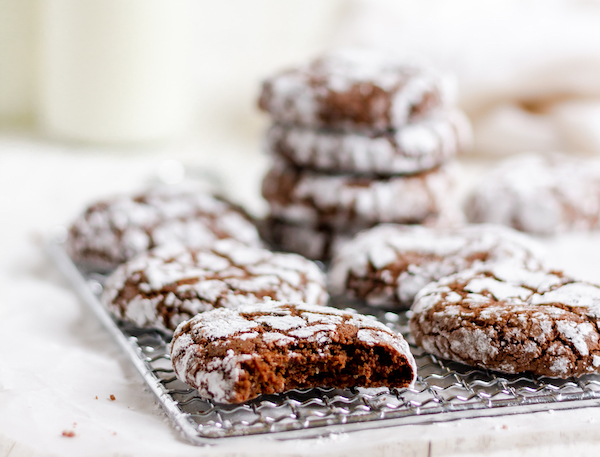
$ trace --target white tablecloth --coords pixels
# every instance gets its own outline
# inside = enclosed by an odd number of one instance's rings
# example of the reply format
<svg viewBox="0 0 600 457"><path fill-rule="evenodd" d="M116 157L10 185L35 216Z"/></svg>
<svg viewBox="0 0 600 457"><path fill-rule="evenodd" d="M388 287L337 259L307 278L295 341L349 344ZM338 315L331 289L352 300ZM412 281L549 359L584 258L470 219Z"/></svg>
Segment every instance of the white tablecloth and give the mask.
<svg viewBox="0 0 600 457"><path fill-rule="evenodd" d="M493 455L561 455L568 452L581 453L600 444L600 408L592 408L458 421L431 425L407 426L357 432L328 434L318 439L279 441L277 435L219 441L212 446L199 448L187 444L170 424L128 361L47 260L40 247L41 236L54 226L67 223L90 200L108 194L137 188L164 167L166 159L181 159L196 170L218 172L226 189L256 212L263 210L258 188L267 161L258 154L255 140L212 142L206 139L133 151L109 150L53 145L25 135L5 135L0 141L0 456L168 456L317 455L375 456L384 455L449 455L487 452ZM553 260L571 271L591 279L600 277L600 236L568 236L548 242ZM467 182L485 165L468 165ZM75 432L73 437L64 437L62 432Z"/></svg>

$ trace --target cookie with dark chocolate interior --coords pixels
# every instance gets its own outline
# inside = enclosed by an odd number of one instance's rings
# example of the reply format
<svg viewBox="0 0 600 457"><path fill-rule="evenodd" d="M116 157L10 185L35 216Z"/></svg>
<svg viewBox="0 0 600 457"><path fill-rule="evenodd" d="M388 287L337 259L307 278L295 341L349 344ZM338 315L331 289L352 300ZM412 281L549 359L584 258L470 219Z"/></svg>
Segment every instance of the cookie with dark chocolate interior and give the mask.
<svg viewBox="0 0 600 457"><path fill-rule="evenodd" d="M201 396L222 403L242 403L263 394L281 393L291 389L303 389L317 387L389 387L402 388L411 386L416 376L415 361L404 338L373 318L348 311L342 311L334 308L284 302L267 301L259 304L241 306L236 309L221 308L198 315L177 328L171 346L171 357L177 377L198 390Z"/></svg>

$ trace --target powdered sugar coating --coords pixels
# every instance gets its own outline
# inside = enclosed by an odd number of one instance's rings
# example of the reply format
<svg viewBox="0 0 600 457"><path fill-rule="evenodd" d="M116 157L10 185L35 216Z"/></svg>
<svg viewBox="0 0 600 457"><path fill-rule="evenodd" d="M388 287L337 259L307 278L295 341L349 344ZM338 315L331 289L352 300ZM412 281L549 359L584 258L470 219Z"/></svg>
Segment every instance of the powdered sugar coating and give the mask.
<svg viewBox="0 0 600 457"><path fill-rule="evenodd" d="M210 248L192 250L169 246L160 247L141 255L122 265L108 278L101 300L113 314L138 326L172 330L183 321L199 313L218 307L234 308L242 304L259 302L268 297L279 300L301 301L317 305L325 305L328 299L324 275L316 264L295 254L273 253L264 249L246 246L232 239L216 241Z"/></svg>
<svg viewBox="0 0 600 457"><path fill-rule="evenodd" d="M329 175L295 168L282 160L277 160L263 181L263 195L270 205L271 216L299 225L326 226L341 230L350 225L360 225L367 226L385 222L408 223L421 223L431 219L437 219L441 213L452 206L455 200L453 191L454 187L453 176L456 170L452 165L445 165L440 168L414 176L395 176L384 179L364 178L351 175Z"/></svg>
<svg viewBox="0 0 600 457"><path fill-rule="evenodd" d="M416 375L416 365L405 340L372 317L322 306L266 300L261 303L240 306L234 310L222 308L203 313L180 325L175 332L171 347L171 356L177 377L197 389L201 396L225 403L234 403L248 398L239 396L239 391L250 378L250 372L271 358L270 366L276 362L287 363L295 358L295 363L307 363L318 365L324 360L332 364L330 368L335 370L331 356L334 349L347 345L353 347L380 348L392 354L406 374L401 384L406 387L414 382ZM265 392L282 392L286 385L276 386L263 386ZM311 348L308 352L309 358L303 362L298 362L302 348ZM287 387L294 386L294 377L289 377Z"/></svg>
<svg viewBox="0 0 600 457"><path fill-rule="evenodd" d="M264 82L258 105L283 124L322 128L322 127L349 130L365 129L382 131L391 128L397 128L432 111L452 104L455 98L455 90L452 83L423 66L406 62L393 55L373 50L359 49L344 49L331 52L303 66L277 74Z"/></svg>
<svg viewBox="0 0 600 457"><path fill-rule="evenodd" d="M533 270L510 263L496 265L490 264L463 271L428 285L419 292L413 306L410 327L417 343L427 351L442 357L468 364L510 373L528 371L538 374L563 378L598 371L597 361L600 354L600 331L598 327L600 312L600 286L572 279L557 271ZM457 301L455 295L461 296Z"/></svg>
<svg viewBox="0 0 600 457"><path fill-rule="evenodd" d="M483 177L480 185L475 188L465 208L468 218L473 222L488 222L509 225L526 232L541 234L550 234L570 231L600 229L600 160L577 158L559 154L547 155L526 154L506 161L502 163Z"/></svg>
<svg viewBox="0 0 600 457"><path fill-rule="evenodd" d="M370 305L388 307L407 307L411 305L415 295L428 283L465 269L484 263L510 260L519 265L540 266L540 250L532 239L509 228L490 224L474 225L451 229L389 224L384 224L363 232L337 250L333 259L328 279L330 289L333 294L366 300Z"/></svg>
<svg viewBox="0 0 600 457"><path fill-rule="evenodd" d="M193 248L197 248L209 245L219 239L232 238L251 246L260 246L261 242L256 228L244 212L227 201L205 192L197 192L187 189L160 187L135 195L123 195L91 204L82 215L73 222L66 245L67 251L75 261L95 270L112 270L118 265L151 248L165 244L178 243Z"/></svg>
<svg viewBox="0 0 600 457"><path fill-rule="evenodd" d="M380 133L366 132L343 132L328 130L319 130L303 127L275 124L267 131L265 147L270 154L282 156L297 165L325 171L335 170L342 173L371 174L383 175L412 174L431 169L445 162L467 147L470 142L470 131L469 122L463 114L457 111L452 111L409 124L395 131L388 131Z"/></svg>

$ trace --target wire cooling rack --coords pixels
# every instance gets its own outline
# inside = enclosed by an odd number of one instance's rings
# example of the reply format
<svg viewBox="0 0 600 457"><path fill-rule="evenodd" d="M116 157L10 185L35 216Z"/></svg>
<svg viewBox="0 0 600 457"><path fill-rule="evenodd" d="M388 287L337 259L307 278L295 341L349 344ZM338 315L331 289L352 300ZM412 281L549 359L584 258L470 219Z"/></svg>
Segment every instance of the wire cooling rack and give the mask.
<svg viewBox="0 0 600 457"><path fill-rule="evenodd" d="M169 417L187 440L195 444L215 443L215 439L277 432L282 439L315 436L333 432L407 424L432 423L468 417L492 416L600 405L600 375L590 375L564 380L528 375L507 375L473 368L440 359L424 352L413 344L408 330L406 313L394 313L358 306L351 306L361 312L373 314L392 329L401 332L407 337L418 366L418 379L413 389L351 389L345 390L326 388L294 390L278 395L266 395L241 405L223 405L199 397L195 390L175 378L169 357L167 337L156 331L143 331L114 320L98 301L104 279L101 275L87 274L75 266L62 247L63 235L56 235L47 244L47 250L56 265L129 357Z"/></svg>

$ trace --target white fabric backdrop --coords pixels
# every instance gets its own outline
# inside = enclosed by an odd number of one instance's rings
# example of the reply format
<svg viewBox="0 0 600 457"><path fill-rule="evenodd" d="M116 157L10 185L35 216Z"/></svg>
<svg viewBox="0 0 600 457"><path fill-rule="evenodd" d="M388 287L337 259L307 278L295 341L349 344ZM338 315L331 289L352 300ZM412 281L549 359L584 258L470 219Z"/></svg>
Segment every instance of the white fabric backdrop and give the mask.
<svg viewBox="0 0 600 457"><path fill-rule="evenodd" d="M423 54L441 68L456 75L460 87L461 103L473 121L475 129L475 152L490 155L502 155L530 150L600 153L600 2L576 0L494 0L483 2L475 0L423 0L418 2L407 0L355 0L334 39L336 45L356 44L384 47L406 55Z"/></svg>

